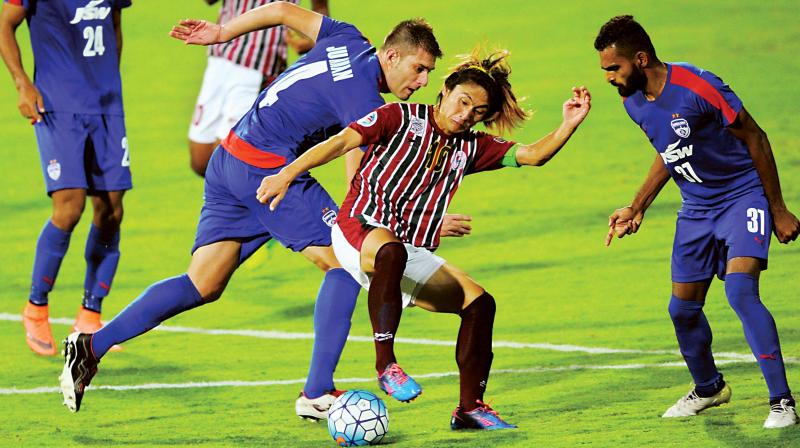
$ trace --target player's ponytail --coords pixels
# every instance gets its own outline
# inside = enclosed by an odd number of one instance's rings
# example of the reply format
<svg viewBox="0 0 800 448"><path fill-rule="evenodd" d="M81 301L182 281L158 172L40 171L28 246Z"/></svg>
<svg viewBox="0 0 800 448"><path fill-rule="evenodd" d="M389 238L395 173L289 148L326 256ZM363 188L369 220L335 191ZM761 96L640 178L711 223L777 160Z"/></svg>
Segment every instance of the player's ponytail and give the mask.
<svg viewBox="0 0 800 448"><path fill-rule="evenodd" d="M479 57L480 49L476 48L468 55L462 55L460 63L452 69L451 74L445 79L445 88L450 92L458 85L466 83L473 83L485 89L489 97L489 109L483 122L488 128L503 134L517 127L528 118L529 113L522 109L513 91L509 79L511 68L508 62L509 52L505 50L496 51L483 58ZM440 93L438 100L442 98Z"/></svg>

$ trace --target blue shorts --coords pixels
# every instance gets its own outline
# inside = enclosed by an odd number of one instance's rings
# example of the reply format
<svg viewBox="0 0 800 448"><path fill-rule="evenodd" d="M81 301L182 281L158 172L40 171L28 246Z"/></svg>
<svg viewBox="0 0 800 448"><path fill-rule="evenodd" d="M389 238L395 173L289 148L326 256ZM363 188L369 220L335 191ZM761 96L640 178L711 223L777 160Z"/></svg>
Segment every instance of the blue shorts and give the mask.
<svg viewBox="0 0 800 448"><path fill-rule="evenodd" d="M78 114L66 112L49 112L43 115L43 121L34 125L44 178L48 195L56 191L71 188L85 189L90 194L102 191L119 191L132 189L129 154L124 119L122 115L100 115Z"/></svg>
<svg viewBox="0 0 800 448"><path fill-rule="evenodd" d="M265 176L277 173L280 169L265 169L254 167L237 159L219 145L212 154L205 176L204 204L201 213L192 253L200 247L223 240L240 240L242 244L239 261L242 262L273 237L284 246L294 251L300 251L309 246L331 246L331 230L338 212L337 205L319 183L308 174L302 175L291 184L286 195L275 211L270 211L269 206L258 202L256 198L256 191Z"/></svg>
<svg viewBox="0 0 800 448"><path fill-rule="evenodd" d="M720 208L699 210L681 209L678 214L671 264L673 282L685 283L709 280L715 275L724 281L727 261L736 257L752 257L760 260L762 270L766 270L772 227L772 221L767 200L760 190L732 200Z"/></svg>

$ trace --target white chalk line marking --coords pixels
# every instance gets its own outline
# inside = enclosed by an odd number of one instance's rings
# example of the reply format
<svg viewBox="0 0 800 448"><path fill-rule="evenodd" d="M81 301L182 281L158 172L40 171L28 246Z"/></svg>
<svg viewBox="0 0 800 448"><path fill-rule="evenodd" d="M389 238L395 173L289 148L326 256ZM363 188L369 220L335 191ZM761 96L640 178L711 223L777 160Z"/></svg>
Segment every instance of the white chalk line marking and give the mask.
<svg viewBox="0 0 800 448"><path fill-rule="evenodd" d="M563 344L537 343L531 343L508 341L493 341L493 348L534 349L563 352L576 352L594 354L626 354L649 355L665 355L680 356L680 352L676 350L654 350L622 349L599 347L591 347ZM169 332L214 335L243 336L264 339L293 340L313 340L314 333L302 333L244 329L239 330L231 329L210 329L176 326L160 325L153 330ZM418 338L404 338L400 337L396 339L397 343L434 346L443 346L454 347L456 342L452 341ZM713 355L719 360L729 359L742 361L755 362L754 355L729 352L718 352ZM0 313L0 321L21 321L21 314ZM352 335L348 337L348 341L373 343L373 338L368 336L356 336ZM72 325L75 320L66 318L50 318L51 323L67 325ZM799 361L794 358L784 358L785 363L795 363Z"/></svg>
<svg viewBox="0 0 800 448"><path fill-rule="evenodd" d="M305 383L305 378L286 380L250 381L225 381L203 382L169 383L154 383L134 385L109 385L89 386L86 390L136 391L141 390L185 389L228 387L261 387L291 385L301 385ZM526 374L589 370L630 370L652 368L677 367L685 367L684 362L665 362L667 363L606 365L575 365L556 367L535 367L523 369L492 369L491 374ZM7 388L0 388L0 395L23 395L59 393L60 389L56 387L38 387L29 389ZM414 379L441 378L458 376L458 372L439 372L414 375ZM369 378L340 378L336 379L337 384L360 383L367 383L376 382L375 377ZM717 365L731 364L742 362L737 360L718 360Z"/></svg>

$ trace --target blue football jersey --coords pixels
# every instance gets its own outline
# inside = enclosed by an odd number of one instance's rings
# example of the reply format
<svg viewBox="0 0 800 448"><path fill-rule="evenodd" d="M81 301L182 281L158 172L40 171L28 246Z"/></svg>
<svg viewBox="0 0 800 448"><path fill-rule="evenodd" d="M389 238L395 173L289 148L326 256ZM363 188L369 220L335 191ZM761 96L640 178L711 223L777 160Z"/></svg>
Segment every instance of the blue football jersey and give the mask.
<svg viewBox="0 0 800 448"><path fill-rule="evenodd" d="M260 93L252 108L243 116L223 142L223 146L238 158L253 165L270 168L289 163L313 145L326 139L384 103L380 93L383 77L375 49L363 35L352 25L324 17L315 46Z"/></svg>
<svg viewBox="0 0 800 448"><path fill-rule="evenodd" d="M82 113L87 114L123 114L123 110L116 37L111 11L130 6L132 0L7 0L5 2L23 6L26 11L26 16L35 63L34 82L42 95L46 111Z"/></svg>
<svg viewBox="0 0 800 448"><path fill-rule="evenodd" d="M745 143L734 136L726 127L732 124L743 107L742 102L726 83L714 74L686 63L668 63L666 84L662 92L654 101L648 101L640 90L624 100L624 105L631 118L639 125L662 158L669 173L680 189L685 207L694 208L712 207L756 189L762 189L761 182Z"/></svg>

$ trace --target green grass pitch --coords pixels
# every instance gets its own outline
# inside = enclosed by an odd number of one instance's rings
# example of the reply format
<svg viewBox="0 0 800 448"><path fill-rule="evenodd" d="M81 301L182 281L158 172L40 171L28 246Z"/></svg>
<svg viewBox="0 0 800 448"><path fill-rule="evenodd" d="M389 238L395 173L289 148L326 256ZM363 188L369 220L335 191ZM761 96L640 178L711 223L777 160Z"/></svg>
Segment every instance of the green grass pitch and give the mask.
<svg viewBox="0 0 800 448"><path fill-rule="evenodd" d="M411 405L387 400L391 426L385 444L398 447L527 446L567 447L580 446L800 446L800 428L763 431L767 391L757 365L745 356L749 352L738 320L728 305L719 282L712 284L706 311L715 333L714 346L734 393L732 403L687 420L663 420L659 415L690 388L691 378L682 363L666 309L669 297L669 258L680 194L671 183L648 213L639 235L602 247L607 215L631 200L654 156L649 143L625 114L616 90L606 84L592 42L600 25L613 15L632 12L649 32L663 61L688 61L721 75L735 90L771 140L788 206L800 213L800 162L797 117L800 113L798 4L790 1L552 2L515 0L504 2L406 0L402 2L331 0L332 15L355 24L376 43L397 20L422 15L434 25L445 53L429 85L412 100L432 102L454 57L479 43L511 49L514 88L536 115L512 137L529 143L557 125L571 86L585 84L593 93L593 111L568 146L546 167L504 171L468 177L450 210L474 216L474 235L444 241L439 254L470 274L498 299L494 341L518 342L497 347L487 397L518 430L498 433L453 433L447 424L459 390L452 345L398 343L398 356L406 370L420 377L425 393ZM62 360L34 356L25 345L18 316L27 296L35 240L51 209L43 188L33 131L16 109L16 93L5 68L0 71L0 127L3 145L0 175L0 446L334 446L324 425L297 420L292 409L310 358L313 302L322 275L311 264L276 245L260 251L237 272L221 301L171 319L166 325L198 329L259 330L249 335L154 331L124 345L124 352L107 355L79 414L69 414L55 391ZM185 271L202 197L202 182L189 171L185 136L205 64L204 49L184 46L166 36L172 24L182 17L215 18L216 9L199 0L163 1L141 0L123 14L124 44L122 76L135 188L126 196L121 265L103 314L110 319L150 283ZM762 296L779 324L790 383L800 388L800 311L798 307L800 244L782 245L774 240L769 269L762 277ZM79 306L84 272L83 247L90 217L86 215L76 230L50 302L55 337L63 338ZM372 343L354 339L345 349L337 374L339 388L365 388L375 392ZM459 319L412 309L405 312L398 337L454 342ZM335 163L314 173L337 199L343 198L342 164ZM361 296L350 335L365 338L370 334L365 295ZM98 387L155 384L167 384L163 389L117 390ZM300 335L294 339L263 337L270 331ZM177 387L225 381L229 386ZM23 44L28 69L33 74L28 43ZM28 42L24 26L17 32L21 42ZM562 352L547 344L576 347Z"/></svg>

